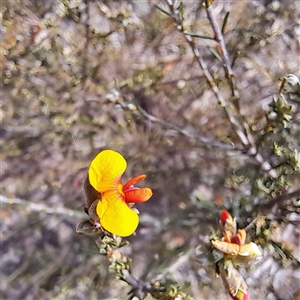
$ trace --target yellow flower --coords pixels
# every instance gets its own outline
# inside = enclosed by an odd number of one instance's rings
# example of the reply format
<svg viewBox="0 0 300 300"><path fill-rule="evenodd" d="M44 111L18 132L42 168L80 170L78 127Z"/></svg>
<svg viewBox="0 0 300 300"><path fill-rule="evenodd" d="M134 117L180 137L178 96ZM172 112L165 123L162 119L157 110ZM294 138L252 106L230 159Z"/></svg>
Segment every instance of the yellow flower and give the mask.
<svg viewBox="0 0 300 300"><path fill-rule="evenodd" d="M88 172L88 178L89 182L94 189L101 194L102 197L98 201L96 208L96 212L100 220L100 223L103 228L108 231L119 236L125 237L131 235L137 228L139 220L138 214L130 208L135 203L144 202L150 199L152 192L150 188L140 188L134 187L134 184L145 179L147 175L140 175L130 180L123 186L121 181L121 177L127 166L126 161L120 153L110 150L104 150L95 157L91 163Z"/></svg>

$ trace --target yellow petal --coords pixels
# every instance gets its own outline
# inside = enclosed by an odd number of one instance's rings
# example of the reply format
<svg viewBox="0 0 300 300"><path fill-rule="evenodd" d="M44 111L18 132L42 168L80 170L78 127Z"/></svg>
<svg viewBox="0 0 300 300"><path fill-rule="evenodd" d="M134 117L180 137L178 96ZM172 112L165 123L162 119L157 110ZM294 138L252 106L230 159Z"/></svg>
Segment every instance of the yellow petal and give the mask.
<svg viewBox="0 0 300 300"><path fill-rule="evenodd" d="M121 176L124 172L126 168L127 164L125 160L121 154L112 150L104 150L97 155L93 160L90 165L88 172L88 176L90 183L97 191L101 193L114 189L116 189L121 180Z"/></svg>
<svg viewBox="0 0 300 300"><path fill-rule="evenodd" d="M111 191L104 193L102 198L99 202L96 209L98 215L100 219L100 222L104 229L110 232L119 236L124 237L131 235L136 229L138 225L139 219L137 213L130 209L127 205L122 199L120 195L114 191Z"/></svg>
<svg viewBox="0 0 300 300"><path fill-rule="evenodd" d="M262 253L256 244L252 242L251 242L247 244L245 244L240 246L240 249L238 254L242 256L253 257L262 256Z"/></svg>
<svg viewBox="0 0 300 300"><path fill-rule="evenodd" d="M238 254L239 252L240 246L236 244L225 242L218 240L212 240L211 242L214 247L218 250L226 254L232 255L234 256Z"/></svg>

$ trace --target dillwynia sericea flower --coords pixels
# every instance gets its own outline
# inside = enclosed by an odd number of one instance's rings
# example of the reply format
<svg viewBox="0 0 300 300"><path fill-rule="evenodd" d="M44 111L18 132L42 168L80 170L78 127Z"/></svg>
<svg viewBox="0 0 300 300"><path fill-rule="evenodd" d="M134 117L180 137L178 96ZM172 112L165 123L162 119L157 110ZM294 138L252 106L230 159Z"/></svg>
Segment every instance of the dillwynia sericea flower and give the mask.
<svg viewBox="0 0 300 300"><path fill-rule="evenodd" d="M150 188L138 188L133 185L145 179L147 175L141 175L133 178L123 185L121 179L121 177L127 166L126 161L121 154L112 150L104 150L97 155L92 161L89 167L87 181L88 179L90 185L96 190L101 197L95 201L95 212L102 227L107 231L119 236L124 237L131 235L136 229L139 222L137 211L131 208L134 203L140 203L149 200L152 195L152 192Z"/></svg>
<svg viewBox="0 0 300 300"><path fill-rule="evenodd" d="M212 240L212 245L218 250L224 254L225 259L231 259L233 262L241 264L247 264L252 261L256 261L260 259L262 254L260 250L256 244L252 242L245 244L246 236L246 231L243 229L237 229L236 221L226 210L222 210L220 217L220 222L223 232L223 237L219 240Z"/></svg>

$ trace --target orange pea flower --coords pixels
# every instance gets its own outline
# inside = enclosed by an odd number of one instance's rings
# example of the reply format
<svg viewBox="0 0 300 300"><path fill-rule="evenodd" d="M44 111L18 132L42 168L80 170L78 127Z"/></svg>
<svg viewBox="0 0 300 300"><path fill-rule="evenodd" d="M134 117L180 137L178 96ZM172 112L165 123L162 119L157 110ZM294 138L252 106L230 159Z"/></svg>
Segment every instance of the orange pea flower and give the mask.
<svg viewBox="0 0 300 300"><path fill-rule="evenodd" d="M223 237L219 240L212 240L211 242L214 248L221 252L225 255L225 259L233 259L237 263L241 264L248 263L251 261L256 262L262 255L260 250L256 244L252 242L245 244L246 238L246 231L243 229L237 229L236 219L232 217L227 210L223 210L220 215L220 222L223 232Z"/></svg>
<svg viewBox="0 0 300 300"><path fill-rule="evenodd" d="M137 212L130 208L133 204L148 201L152 195L152 192L150 188L140 188L134 187L135 184L145 179L147 175L142 175L135 177L127 182L125 185L122 186L121 177L127 166L126 160L117 152L110 150L104 150L97 155L90 164L88 172L88 178L89 182L94 189L102 195L98 202L96 208L96 212L100 220L100 223L103 228L108 231L119 236L125 237L131 235L136 229L139 222L139 218Z"/></svg>

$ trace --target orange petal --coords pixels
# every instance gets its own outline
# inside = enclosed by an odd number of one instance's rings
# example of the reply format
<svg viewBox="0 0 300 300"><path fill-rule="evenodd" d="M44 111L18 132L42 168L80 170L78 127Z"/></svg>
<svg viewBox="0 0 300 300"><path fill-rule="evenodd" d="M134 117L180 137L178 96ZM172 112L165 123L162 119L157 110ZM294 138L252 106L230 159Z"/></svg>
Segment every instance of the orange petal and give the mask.
<svg viewBox="0 0 300 300"><path fill-rule="evenodd" d="M126 192L126 191L124 192L125 196L125 201L128 203L136 203L145 202L149 200L152 195L153 194L151 189L149 188L141 188L139 189L133 189Z"/></svg>
<svg viewBox="0 0 300 300"><path fill-rule="evenodd" d="M231 235L231 233L229 232L224 232L224 238L223 236L222 241L228 242L229 243L231 242L234 243L230 240L232 240Z"/></svg>
<svg viewBox="0 0 300 300"><path fill-rule="evenodd" d="M127 164L125 160L122 155L117 152L110 150L104 150L97 155L92 161L89 168L88 172L88 176L90 183L97 191L102 193L117 188L117 186L121 181L121 176L124 172L126 168Z"/></svg>
<svg viewBox="0 0 300 300"><path fill-rule="evenodd" d="M262 256L262 253L256 244L252 242L251 242L247 244L245 244L240 246L240 249L238 254L241 256L254 257Z"/></svg>
<svg viewBox="0 0 300 300"><path fill-rule="evenodd" d="M125 191L131 186L132 186L138 182L139 182L145 179L146 177L146 175L142 174L144 175L140 175L135 177L131 179L124 185L123 190Z"/></svg>
<svg viewBox="0 0 300 300"><path fill-rule="evenodd" d="M99 202L96 209L98 215L100 219L100 222L104 229L110 232L119 236L124 237L131 235L136 229L138 225L139 219L137 213L130 209L127 205L122 199L119 194L114 191L111 191L104 193L102 198Z"/></svg>
<svg viewBox="0 0 300 300"><path fill-rule="evenodd" d="M246 239L246 231L243 229L239 229L238 232L239 238L240 236L241 244L244 244Z"/></svg>

